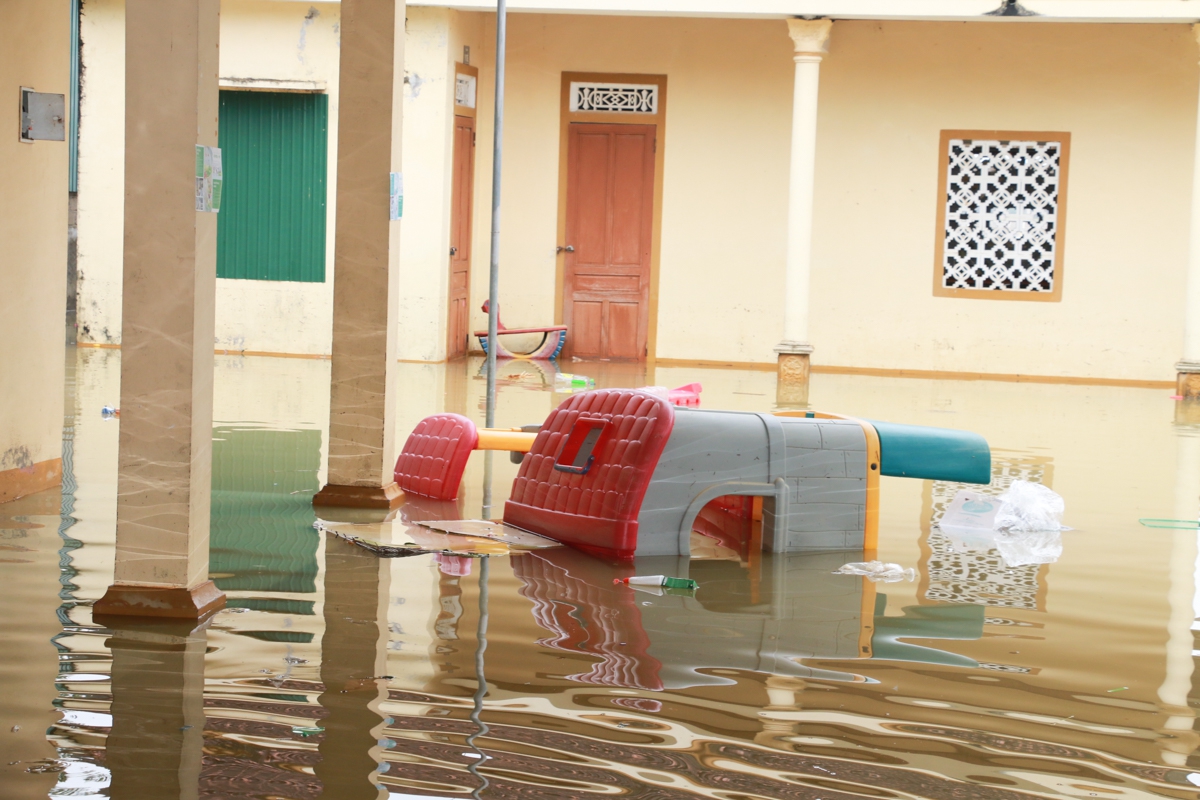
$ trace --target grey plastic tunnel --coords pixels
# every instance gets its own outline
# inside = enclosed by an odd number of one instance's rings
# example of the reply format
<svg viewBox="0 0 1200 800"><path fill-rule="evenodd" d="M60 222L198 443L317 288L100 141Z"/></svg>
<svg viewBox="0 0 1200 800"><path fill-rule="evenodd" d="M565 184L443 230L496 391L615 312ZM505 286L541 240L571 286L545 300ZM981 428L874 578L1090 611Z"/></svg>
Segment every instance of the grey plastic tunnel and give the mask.
<svg viewBox="0 0 1200 800"><path fill-rule="evenodd" d="M989 446L983 437L971 432L929 427L880 422L869 420L879 435L881 454L880 473L887 476L916 478L978 484L989 484L991 480L991 462Z"/></svg>

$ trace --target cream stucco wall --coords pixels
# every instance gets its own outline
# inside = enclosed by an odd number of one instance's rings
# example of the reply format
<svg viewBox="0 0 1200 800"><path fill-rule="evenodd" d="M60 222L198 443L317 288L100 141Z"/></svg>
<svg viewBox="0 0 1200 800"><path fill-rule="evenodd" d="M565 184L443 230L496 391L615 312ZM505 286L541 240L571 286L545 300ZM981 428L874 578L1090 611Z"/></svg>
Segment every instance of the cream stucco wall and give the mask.
<svg viewBox="0 0 1200 800"><path fill-rule="evenodd" d="M1182 347L1183 298L1198 78L1196 45L1185 25L1046 25L842 22L836 22L822 76L818 142L811 330L816 364L1170 381ZM1043 303L932 297L939 132L943 129L1069 131L1071 143L1062 302Z"/></svg>
<svg viewBox="0 0 1200 800"><path fill-rule="evenodd" d="M484 89L494 81L490 67L494 60L492 17L440 8L411 8L407 11L404 110L403 168L406 194L401 240L401 292L399 308L399 359L411 361L441 361L446 356L450 230L451 183L453 162L455 62L462 62L464 45L471 48L471 63L480 70L477 95L477 135L483 143L480 127L486 115L490 142L492 89ZM490 150L485 156L482 145L476 152L475 221L487 220L490 207ZM489 256L486 227L475 224L475 230L483 239L473 242L471 270L473 279L484 274L484 296Z"/></svg>
<svg viewBox="0 0 1200 800"><path fill-rule="evenodd" d="M124 0L85 0L81 7L80 36L82 44L77 217L77 313L79 343L119 344L121 335L124 163L125 30L124 19Z"/></svg>
<svg viewBox="0 0 1200 800"><path fill-rule="evenodd" d="M8 0L0 5L0 240L4 246L0 259L0 411L0 472L33 468L35 464L60 458L63 416L64 336L66 287L68 181L68 151L66 141L19 142L19 87L66 95L69 91L69 4L35 0Z"/></svg>
<svg viewBox="0 0 1200 800"><path fill-rule="evenodd" d="M222 350L326 355L331 351L333 221L335 206L339 3L286 3L263 0L223 0L221 11L221 84L269 90L282 81L284 86L311 88L329 93L326 282L318 283L217 279L215 347ZM121 323L121 277L123 217L124 67L124 0L86 0L83 10L81 28L84 70L80 136L78 340L85 343L119 344Z"/></svg>
<svg viewBox="0 0 1200 800"><path fill-rule="evenodd" d="M657 356L701 360L768 361L781 334L783 269L792 68L790 40L781 21L516 14L510 16L501 246L501 293L506 325L547 323L555 317L555 277L559 193L560 77L563 71L667 74L665 136L659 140L665 156L659 284Z"/></svg>
<svg viewBox="0 0 1200 800"><path fill-rule="evenodd" d="M316 354L330 354L334 264L333 255L336 188L340 4L334 3L285 3L260 0L222 0L221 77L225 85L231 78L269 86L271 81L295 81L315 84L329 95L328 173L327 177L326 280L322 283L217 279L216 336L218 350Z"/></svg>
<svg viewBox="0 0 1200 800"><path fill-rule="evenodd" d="M1196 106L1197 54L1187 26L839 21L821 71L811 329L817 365L1153 380L1170 380L1181 347L1183 282ZM559 75L564 71L665 73L668 77L657 350L659 358L771 363L782 332L782 295L792 82L791 44L780 21L518 14L510 16L501 292L507 320L529 323L554 317L554 251L559 193ZM1062 130L1072 134L1062 303L1041 303L933 298L938 133L943 129Z"/></svg>
<svg viewBox="0 0 1200 800"><path fill-rule="evenodd" d="M1183 279L1196 107L1197 53L1186 26L848 21L836 24L821 72L811 319L814 365L1166 380L1181 352ZM508 325L544 324L560 316L555 293L559 174L559 80L563 70L667 75L656 355L667 359L771 363L781 334L792 84L791 43L781 20L523 13L510 15L500 297ZM932 297L939 131L950 129L1067 130L1072 136L1062 302L1036 304ZM408 10L404 151L406 197L401 256L400 359L437 362L445 353L454 64L466 43L479 70L471 296L472 328L484 327L489 241L494 15L415 5ZM119 116L122 59L118 54L121 0L89 0L84 15L85 69L79 248L81 340L118 341L119 322L120 197ZM221 77L322 83L330 95L331 128L337 124L337 4L224 0ZM332 285L220 280L218 285L217 344L221 349L328 354ZM331 129L328 244L333 247L334 134ZM98 52L105 13L113 46Z"/></svg>

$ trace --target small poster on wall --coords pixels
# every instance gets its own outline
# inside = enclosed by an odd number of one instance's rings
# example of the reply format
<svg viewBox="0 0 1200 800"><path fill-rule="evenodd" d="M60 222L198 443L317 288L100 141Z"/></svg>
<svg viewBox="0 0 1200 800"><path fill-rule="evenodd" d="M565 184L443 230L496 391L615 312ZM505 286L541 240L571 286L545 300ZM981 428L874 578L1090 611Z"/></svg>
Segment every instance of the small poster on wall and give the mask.
<svg viewBox="0 0 1200 800"><path fill-rule="evenodd" d="M223 177L220 148L196 145L196 187L195 210L199 212L219 213L221 202Z"/></svg>
<svg viewBox="0 0 1200 800"><path fill-rule="evenodd" d="M403 208L403 178L402 173L392 172L390 176L390 220L398 220L402 218Z"/></svg>

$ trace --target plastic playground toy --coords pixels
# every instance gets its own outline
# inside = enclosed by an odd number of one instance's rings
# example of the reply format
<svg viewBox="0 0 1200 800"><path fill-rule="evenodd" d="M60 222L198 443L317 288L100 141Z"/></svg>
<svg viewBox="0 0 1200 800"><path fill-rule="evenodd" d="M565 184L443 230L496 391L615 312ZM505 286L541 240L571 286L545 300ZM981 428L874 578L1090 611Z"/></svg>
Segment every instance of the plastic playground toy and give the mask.
<svg viewBox="0 0 1200 800"><path fill-rule="evenodd" d="M499 319L499 309L497 309L497 328L496 357L510 359L534 359L551 360L557 357L565 344L568 326L555 326L511 329L504 326ZM504 342L504 336L528 335L529 334L543 334L540 343L532 349L524 352L509 349ZM486 354L489 347L489 333L485 330L474 332ZM481 308L485 313L489 313L489 302L485 300Z"/></svg>
<svg viewBox="0 0 1200 800"><path fill-rule="evenodd" d="M754 413L677 408L661 396L637 390L604 389L574 394L553 410L537 431L478 429L467 417L440 413L422 420L410 436L396 465L395 480L406 493L444 500L455 499L468 456L475 449L525 453L502 516L505 524L586 550L626 560L635 556L689 555L691 534L702 512L711 502L748 517L759 510L763 551L778 552L876 548L880 475L986 484L991 480L990 452L985 439L969 432L868 421L817 412Z"/></svg>

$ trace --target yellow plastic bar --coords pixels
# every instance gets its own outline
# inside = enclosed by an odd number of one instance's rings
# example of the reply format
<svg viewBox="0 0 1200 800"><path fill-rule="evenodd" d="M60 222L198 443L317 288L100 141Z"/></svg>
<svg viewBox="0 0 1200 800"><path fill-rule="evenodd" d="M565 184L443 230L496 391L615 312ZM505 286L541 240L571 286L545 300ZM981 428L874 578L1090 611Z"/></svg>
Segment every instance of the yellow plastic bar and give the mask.
<svg viewBox="0 0 1200 800"><path fill-rule="evenodd" d="M478 430L478 442L475 449L480 450L494 450L527 453L531 449L537 434L530 432L525 432L518 428L504 429L494 429L484 428Z"/></svg>

